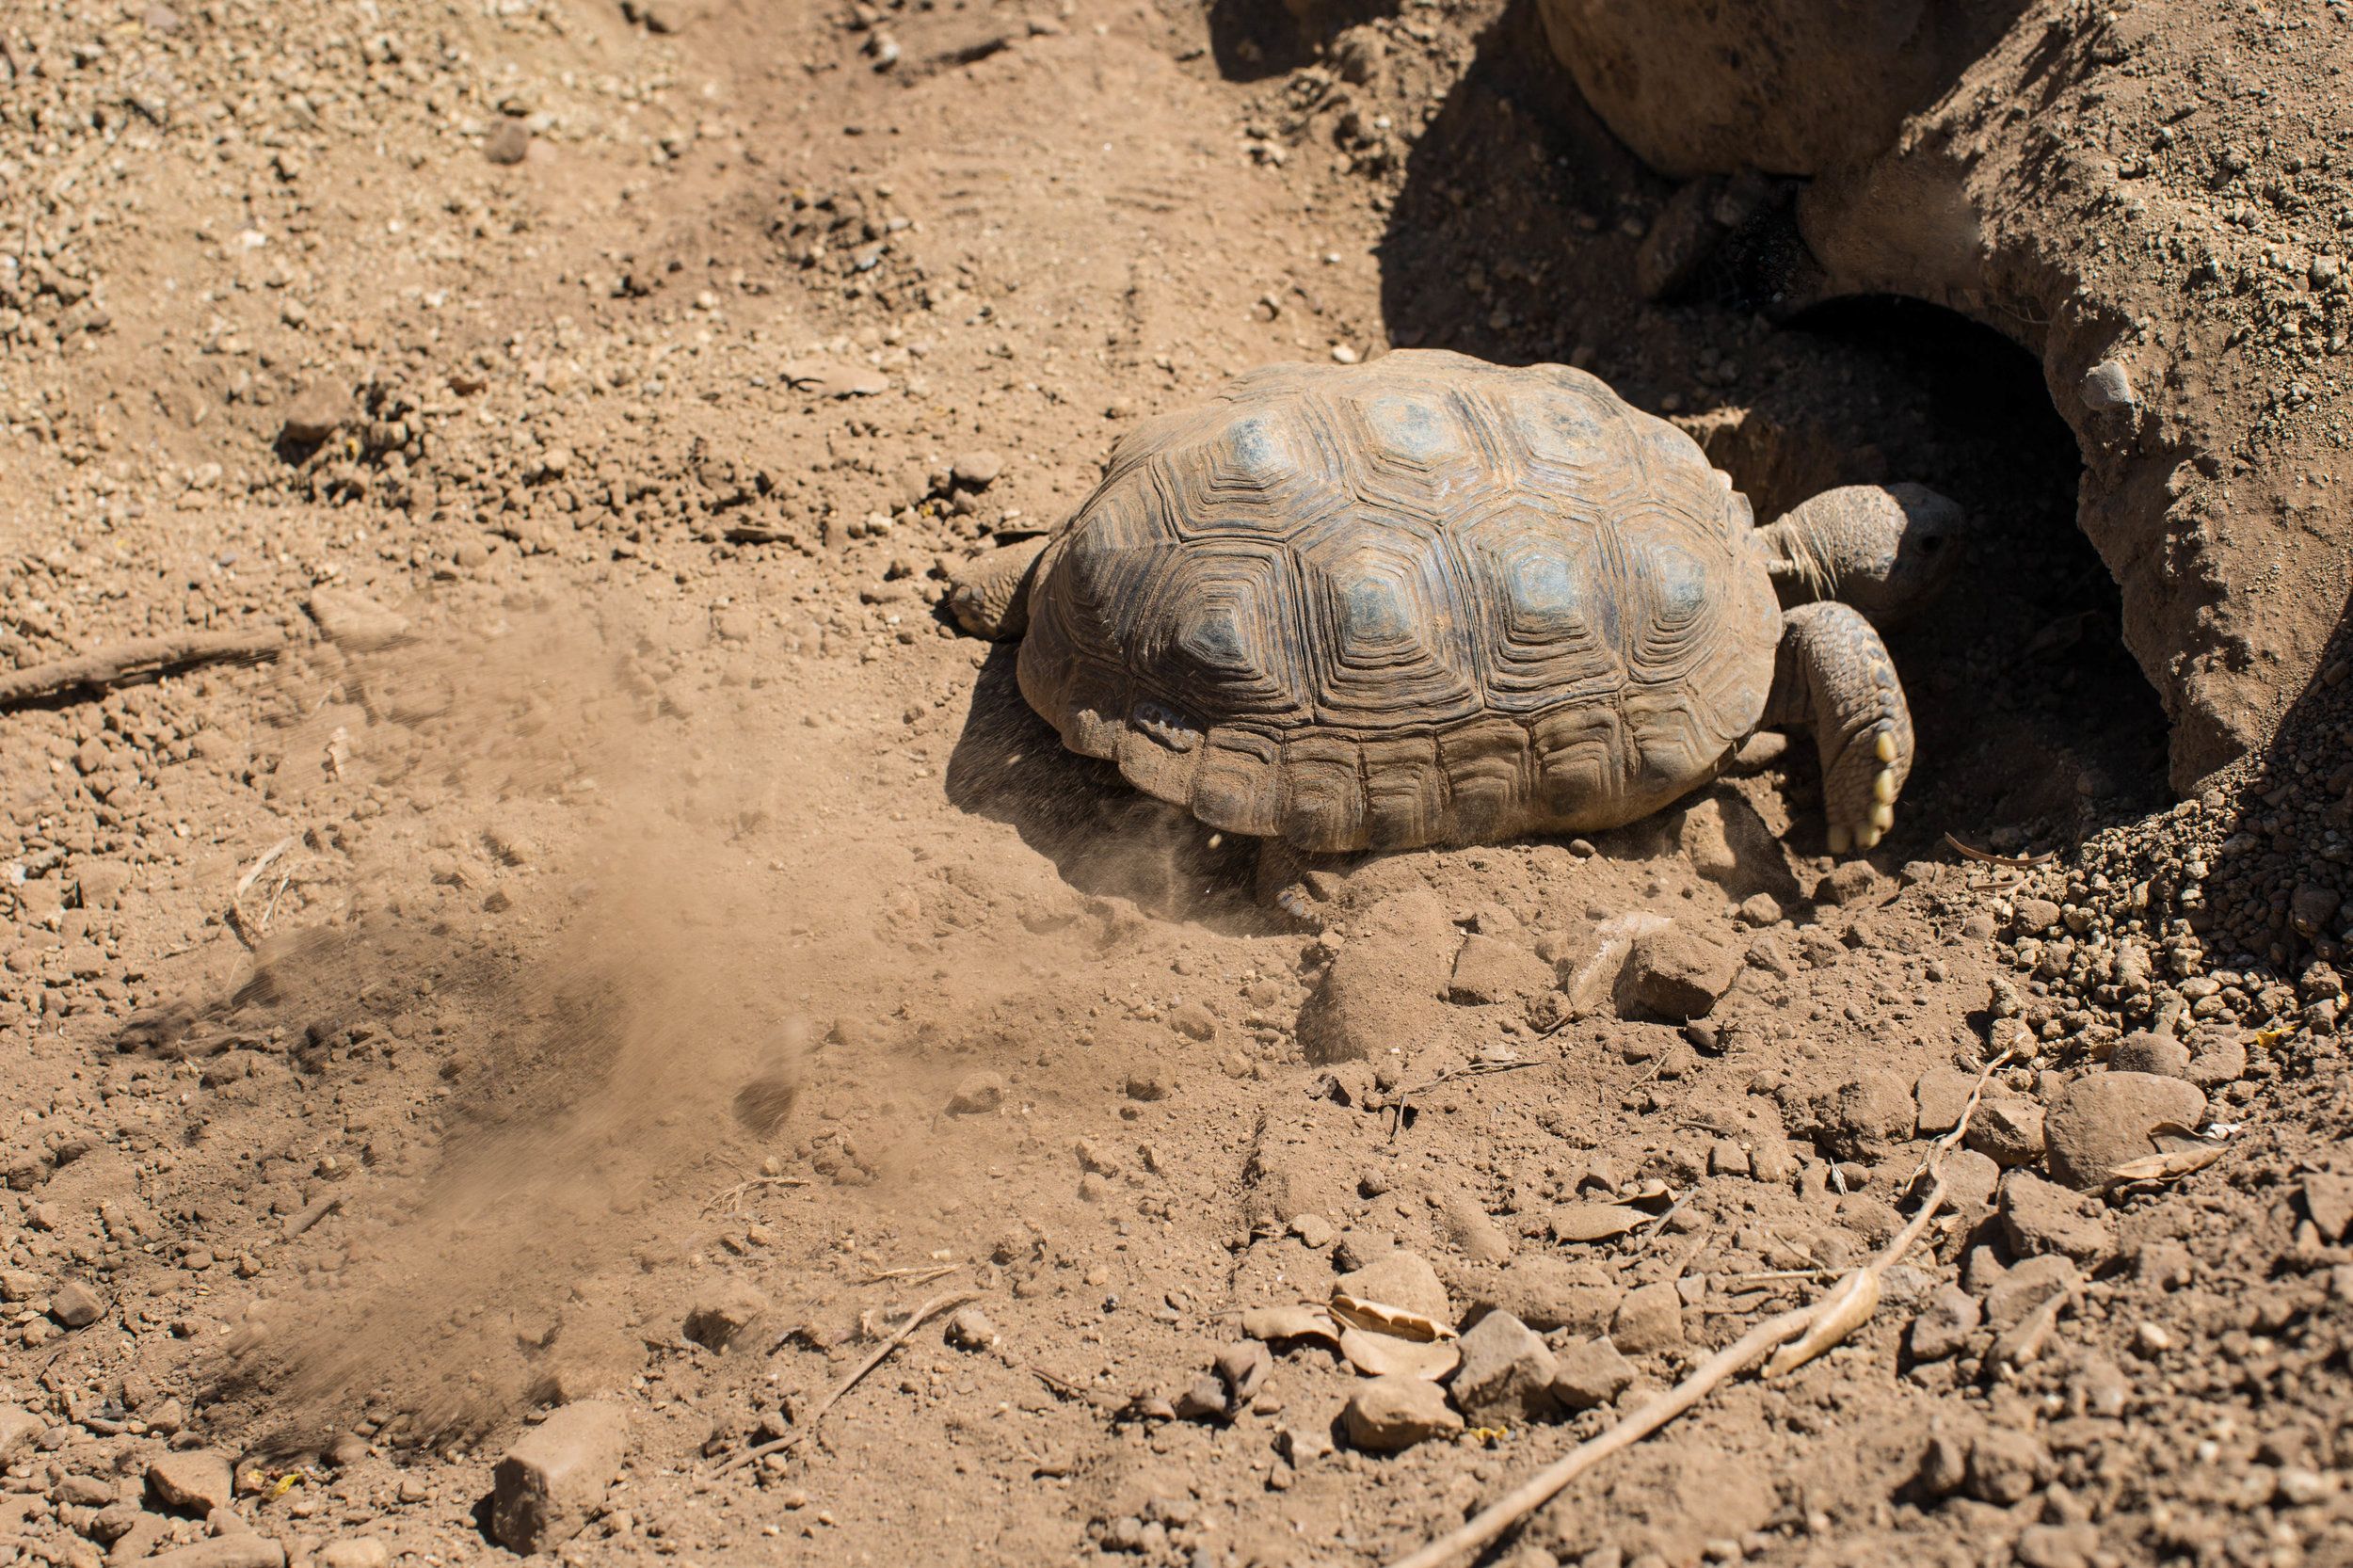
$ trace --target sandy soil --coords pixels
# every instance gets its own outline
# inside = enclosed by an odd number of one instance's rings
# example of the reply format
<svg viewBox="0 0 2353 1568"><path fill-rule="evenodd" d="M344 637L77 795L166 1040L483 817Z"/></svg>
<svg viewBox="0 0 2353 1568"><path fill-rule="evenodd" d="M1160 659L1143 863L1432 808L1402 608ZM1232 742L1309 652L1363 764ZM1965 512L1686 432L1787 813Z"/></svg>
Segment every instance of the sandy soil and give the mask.
<svg viewBox="0 0 2353 1568"><path fill-rule="evenodd" d="M0 1562L440 1564L508 1553L493 1468L539 1464L564 1560L1374 1563L1398 1558L1883 1244L1918 1203L1921 1160L1997 1056L1942 1213L1851 1343L1785 1380L1744 1380L1546 1507L1497 1550L1512 1564L2353 1562L2349 1096L2339 1034L2353 720L2345 630L2292 594L2317 673L2265 718L2266 744L2175 798L2165 705L2124 646L2125 602L2075 518L2086 456L2032 357L1958 313L1878 296L1786 314L1753 296L1767 252L1673 306L1643 301L1639 252L1673 197L1577 102L1524 7L1040 3L827 7L728 0L25 1L0 22L0 654L18 671L155 636L241 633L276 656L14 700L0 714ZM1810 748L1762 740L1710 791L1619 834L1367 858L1317 875L1318 930L1259 902L1253 859L1065 753L1014 690L1011 649L962 636L939 606L960 562L1061 520L1125 427L1269 360L1361 360L1402 344L1579 364L1693 432L1769 515L1831 483L1916 478L1961 500L1983 532L1944 608L1896 639L1923 747L1896 836L1867 861L1827 857ZM1324 1342L1248 1332L1367 1267L1392 1302L1467 1331L1451 1402L1394 1453L1342 1414L1372 1382ZM1666 919L1715 1000L1687 1022L1589 984L1629 917ZM2273 155L2265 132L2343 110L2245 80L2214 152ZM2263 352L2323 383L2342 339L2270 329ZM943 1295L950 1300L815 1423L826 1396ZM2344 541L2343 505L2323 495L2298 524Z"/></svg>

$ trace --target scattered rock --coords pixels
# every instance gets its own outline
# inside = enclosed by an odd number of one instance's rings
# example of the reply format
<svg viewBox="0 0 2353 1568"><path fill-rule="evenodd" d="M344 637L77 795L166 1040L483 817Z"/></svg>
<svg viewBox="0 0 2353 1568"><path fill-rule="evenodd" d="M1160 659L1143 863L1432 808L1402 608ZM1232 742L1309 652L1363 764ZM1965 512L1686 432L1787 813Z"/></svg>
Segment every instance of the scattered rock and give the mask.
<svg viewBox="0 0 2353 1568"><path fill-rule="evenodd" d="M13 1405L0 1405L0 1466L4 1466L31 1450L40 1434L46 1429L47 1423L34 1414Z"/></svg>
<svg viewBox="0 0 2353 1568"><path fill-rule="evenodd" d="M1581 1335L1596 1335L1606 1327L1625 1291L1598 1267L1541 1254L1518 1257L1503 1270L1484 1294L1485 1305L1508 1312L1539 1331L1565 1330Z"/></svg>
<svg viewBox="0 0 2353 1568"><path fill-rule="evenodd" d="M1170 1027L1180 1035L1197 1042L1207 1043L1214 1040L1219 1031L1216 1017L1207 1007L1196 1001L1187 1001L1178 1004L1170 1010L1167 1018Z"/></svg>
<svg viewBox="0 0 2353 1568"><path fill-rule="evenodd" d="M1964 1146L2006 1169L2036 1164L2044 1157L2046 1144L2046 1116L2042 1107L2033 1101L2006 1096L1982 1098L1963 1141Z"/></svg>
<svg viewBox="0 0 2353 1568"><path fill-rule="evenodd" d="M1336 1232L1330 1222L1319 1214L1307 1212L1291 1217L1286 1228L1310 1250L1320 1250L1331 1244Z"/></svg>
<svg viewBox="0 0 2353 1568"><path fill-rule="evenodd" d="M240 1529L192 1544L143 1558L140 1568L284 1568L288 1557L280 1542ZM119 1540L115 1551L130 1561L129 1553L122 1553L122 1543L136 1541L139 1532L134 1531Z"/></svg>
<svg viewBox="0 0 2353 1568"><path fill-rule="evenodd" d="M329 1542L316 1550L311 1559L316 1568L389 1568L391 1554L388 1544L379 1538L371 1536Z"/></svg>
<svg viewBox="0 0 2353 1568"><path fill-rule="evenodd" d="M347 389L330 383L314 382L296 394L288 405L280 423L280 440L291 446L314 446L358 417L356 406Z"/></svg>
<svg viewBox="0 0 2353 1568"><path fill-rule="evenodd" d="M194 1449L163 1454L151 1463L144 1477L148 1496L164 1506L204 1516L218 1509L230 1508L234 1500L232 1463L229 1456L213 1450Z"/></svg>
<svg viewBox="0 0 2353 1568"><path fill-rule="evenodd" d="M995 451L975 450L959 455L952 460L951 472L953 484L959 488L977 491L987 488L1003 471L1003 459Z"/></svg>
<svg viewBox="0 0 2353 1568"><path fill-rule="evenodd" d="M1913 1094L1916 1109L1916 1131L1923 1137L1944 1134L1958 1125L1976 1083L1976 1076L1954 1068L1939 1066L1925 1071L1915 1082Z"/></svg>
<svg viewBox="0 0 2353 1568"><path fill-rule="evenodd" d="M1412 1376L1393 1375L1370 1378L1359 1384L1342 1412L1342 1423L1352 1444L1364 1450L1382 1453L1399 1452L1427 1439L1460 1432L1465 1424L1461 1416L1449 1405L1445 1392L1436 1384Z"/></svg>
<svg viewBox="0 0 2353 1568"><path fill-rule="evenodd" d="M767 1297L745 1282L732 1282L720 1287L717 1293L696 1303L685 1318L683 1331L685 1338L715 1351L728 1349L743 1332L771 1310Z"/></svg>
<svg viewBox="0 0 2353 1568"><path fill-rule="evenodd" d="M494 1537L509 1548L527 1555L549 1549L575 1536L602 1503L627 1452L627 1417L620 1406L601 1401L586 1401L561 1406L514 1444L494 1468L490 1528Z"/></svg>
<svg viewBox="0 0 2353 1568"><path fill-rule="evenodd" d="M511 166L520 164L528 156L532 139L530 130L519 120L504 119L486 136L483 150L486 160L494 166Z"/></svg>
<svg viewBox="0 0 2353 1568"><path fill-rule="evenodd" d="M1462 1363L1450 1384L1453 1400L1465 1414L1485 1424L1523 1424L1546 1416L1554 1407L1549 1388L1556 1371L1555 1358L1543 1340L1523 1322L1507 1312L1488 1312L1462 1336L1458 1346Z"/></svg>
<svg viewBox="0 0 2353 1568"><path fill-rule="evenodd" d="M1961 1349L1980 1322L1981 1313L1977 1301L1958 1287L1947 1283L1932 1292L1924 1310L1914 1319L1910 1331L1910 1349L1914 1361L1934 1362L1952 1356Z"/></svg>
<svg viewBox="0 0 2353 1568"><path fill-rule="evenodd" d="M1555 971L1529 950L1507 938L1475 934L1465 938L1455 959L1447 999L1461 1005L1481 1005L1523 1000L1552 988Z"/></svg>
<svg viewBox="0 0 2353 1568"><path fill-rule="evenodd" d="M1984 1314L1987 1324L1997 1331L2014 1327L2052 1296L2073 1291L2080 1283L2080 1275L2074 1265L2063 1256L2051 1255L2027 1258L2003 1274L1986 1294Z"/></svg>
<svg viewBox="0 0 2353 1568"><path fill-rule="evenodd" d="M992 1321L978 1306L966 1306L955 1311L949 1319L946 1334L949 1344L966 1351L981 1351L990 1348L997 1342L998 1333Z"/></svg>
<svg viewBox="0 0 2353 1568"><path fill-rule="evenodd" d="M106 1313L106 1302L97 1291L80 1281L68 1280L62 1283L51 1293L50 1316L59 1324L72 1330L85 1327L97 1320Z"/></svg>
<svg viewBox="0 0 2353 1568"><path fill-rule="evenodd" d="M1447 1192L1437 1212L1447 1239L1467 1258L1480 1263L1504 1263L1513 1256L1513 1241L1481 1204L1465 1192Z"/></svg>
<svg viewBox="0 0 2353 1568"><path fill-rule="evenodd" d="M2085 375L2079 386L2079 392L2085 406L2092 410L2106 411L2135 408L2138 401L2125 366L2113 360L2096 363Z"/></svg>
<svg viewBox="0 0 2353 1568"><path fill-rule="evenodd" d="M991 1113L1000 1109L1003 1102L1005 1088L1003 1078L994 1072L981 1071L966 1076L955 1087L947 1104L948 1114L968 1115Z"/></svg>
<svg viewBox="0 0 2353 1568"><path fill-rule="evenodd" d="M2195 1086L2182 1080L2134 1072L2104 1071L2089 1073L2064 1088L2051 1107L2045 1124L2049 1165L2054 1177L2070 1187L2089 1188L2104 1185L2116 1166L2156 1151L2155 1131L2168 1125L2195 1129L2205 1118L2205 1096Z"/></svg>
<svg viewBox="0 0 2353 1568"><path fill-rule="evenodd" d="M1833 1155L1843 1160L1872 1160L1884 1153L1891 1144L1909 1139L1914 1127L1915 1108L1912 1092L1897 1075L1887 1072L1869 1072L1840 1086L1818 1109L1818 1139Z"/></svg>
<svg viewBox="0 0 2353 1568"><path fill-rule="evenodd" d="M1637 1369L1608 1336L1576 1340L1555 1353L1555 1371L1549 1387L1554 1400L1563 1409L1572 1413L1609 1404L1633 1381Z"/></svg>
<svg viewBox="0 0 2353 1568"><path fill-rule="evenodd" d="M1849 906L1867 902L1880 887L1881 879L1876 868L1867 859L1854 858L1841 861L1817 882L1813 894L1817 902L1840 906Z"/></svg>
<svg viewBox="0 0 2353 1568"><path fill-rule="evenodd" d="M1151 1067L1129 1070L1125 1080L1125 1092L1129 1099L1147 1103L1164 1100L1174 1093L1174 1076L1164 1068Z"/></svg>
<svg viewBox="0 0 2353 1568"><path fill-rule="evenodd" d="M2302 1193L2306 1212L2324 1242L2334 1243L2341 1241L2353 1227L2353 1177L2331 1174L2313 1174L2303 1177ZM0 1420L5 1420L5 1414L0 1412Z"/></svg>
<svg viewBox="0 0 2353 1568"><path fill-rule="evenodd" d="M2189 1043L2193 1058L2185 1077L2202 1090L2211 1090L2241 1080L2249 1070L2245 1042L2238 1029L2208 1027L2196 1031Z"/></svg>
<svg viewBox="0 0 2353 1568"><path fill-rule="evenodd" d="M1737 969L1738 958L1729 948L1705 940L1677 925L1636 936L1620 984L1621 1008L1675 1023L1705 1015L1729 986Z"/></svg>
<svg viewBox="0 0 2353 1568"><path fill-rule="evenodd" d="M2023 1501L2048 1481L2055 1469L2051 1456L2040 1442L2026 1433L1995 1428L1977 1434L1969 1447L1963 1485L1971 1496L2002 1508Z"/></svg>
<svg viewBox="0 0 2353 1568"><path fill-rule="evenodd" d="M1981 1153L1964 1147L1948 1151L1942 1161L1941 1174L1946 1189L1946 1204L1952 1210L1964 1216L1990 1207L1999 1185L2000 1169L1993 1160Z"/></svg>
<svg viewBox="0 0 2353 1568"><path fill-rule="evenodd" d="M1611 1320L1608 1337L1623 1353L1641 1356L1683 1344L1684 1340L1680 1295L1673 1281L1661 1281L1635 1288L1622 1301Z"/></svg>
<svg viewBox="0 0 2353 1568"><path fill-rule="evenodd" d="M329 587L314 588L305 605L326 639L346 651L370 652L392 647L407 639L411 629L408 619L360 593Z"/></svg>
<svg viewBox="0 0 2353 1568"><path fill-rule="evenodd" d="M1355 1300L1401 1308L1450 1326L1455 1316L1446 1288L1427 1258L1409 1251L1398 1248L1357 1270L1339 1275L1334 1288Z"/></svg>
<svg viewBox="0 0 2353 1568"><path fill-rule="evenodd" d="M2089 1265L2110 1256L2116 1250L2104 1208L2095 1200L2044 1180L2026 1170L2013 1170L2004 1178L2000 1191L2000 1214L2005 1234L2014 1255L2029 1257L2044 1254L2059 1254Z"/></svg>
<svg viewBox="0 0 2353 1568"><path fill-rule="evenodd" d="M2191 1061L2191 1053L2187 1045L2171 1035L2141 1031L2128 1035L2113 1048L2107 1062L2108 1070L2140 1073L2162 1077L2187 1078Z"/></svg>
<svg viewBox="0 0 2353 1568"><path fill-rule="evenodd" d="M2022 934L2042 934L2056 931L2062 921L2060 906L2053 901L2038 897L2028 897L2018 900L2015 904L2015 929Z"/></svg>

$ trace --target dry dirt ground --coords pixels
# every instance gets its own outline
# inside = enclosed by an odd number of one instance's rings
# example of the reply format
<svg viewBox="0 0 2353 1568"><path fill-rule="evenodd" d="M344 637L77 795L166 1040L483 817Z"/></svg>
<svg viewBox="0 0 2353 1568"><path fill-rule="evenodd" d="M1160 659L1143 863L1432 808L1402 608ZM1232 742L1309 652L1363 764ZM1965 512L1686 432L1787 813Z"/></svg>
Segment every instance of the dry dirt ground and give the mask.
<svg viewBox="0 0 2353 1568"><path fill-rule="evenodd" d="M822 7L781 0L24 0L0 18L0 661L19 668L191 629L281 638L277 659L15 702L1 717L0 1562L442 1564L503 1555L493 1465L564 1448L545 1545L567 1560L1375 1564L1400 1556L1887 1240L1920 1195L1912 1178L1985 1063L2009 1052L1947 1174L1954 1198L1853 1342L1783 1381L1744 1381L1544 1509L1499 1551L1513 1564L2351 1562L2352 1084L2337 1036L2353 696L2341 628L2271 750L2174 801L2162 708L2120 642L2118 591L2073 523L2081 457L2031 359L1960 318L1881 298L1769 323L1731 288L1656 309L1632 285L1639 244L1671 196L1574 103L1522 6L1411 0L1393 14L1165 1ZM1689 808L1609 837L1379 857L1323 875L1320 931L1260 905L1247 852L1152 809L1020 708L1009 652L958 635L937 609L952 564L1073 507L1121 429L1266 360L1362 358L1406 344L1582 364L1699 434L1768 515L1830 482L1912 477L1961 498L1984 534L1945 610L1898 639L1923 746L1897 835L1868 863L1826 858L1809 748L1764 744ZM1474 1331L1447 1409L1398 1453L1341 1416L1369 1382L1317 1338L1254 1349L1243 1318L1370 1267L1386 1298ZM1575 992L1615 921L1665 917L1721 1000L1684 1026ZM775 1454L920 1304L964 1294Z"/></svg>

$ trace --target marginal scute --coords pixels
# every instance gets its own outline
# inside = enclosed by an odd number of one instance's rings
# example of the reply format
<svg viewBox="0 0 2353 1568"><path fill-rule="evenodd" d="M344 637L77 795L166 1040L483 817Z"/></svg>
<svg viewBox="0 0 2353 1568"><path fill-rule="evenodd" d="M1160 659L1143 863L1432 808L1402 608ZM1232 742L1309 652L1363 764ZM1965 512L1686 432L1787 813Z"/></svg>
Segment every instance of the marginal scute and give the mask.
<svg viewBox="0 0 2353 1568"><path fill-rule="evenodd" d="M1439 761L1436 741L1429 734L1369 738L1361 742L1369 834L1375 844L1426 843L1445 837L1449 782Z"/></svg>
<svg viewBox="0 0 2353 1568"><path fill-rule="evenodd" d="M1741 501L1723 488L1696 444L1668 424L1626 407L1592 376L1561 366L1501 367L1435 351L1396 350L1367 366L1271 365L1237 377L1207 407L1146 421L1118 444L1105 480L1061 535L1039 575L1019 666L1023 693L1078 751L1112 760L1140 787L1227 831L1281 836L1308 850L1386 848L1619 824L1703 780L1761 717L1772 677L1780 614Z"/></svg>
<svg viewBox="0 0 2353 1568"><path fill-rule="evenodd" d="M1454 836L1469 841L1507 835L1516 830L1526 819L1525 808L1531 796L1529 732L1518 722L1498 718L1481 718L1449 729L1439 735L1439 749L1453 806Z"/></svg>
<svg viewBox="0 0 2353 1568"><path fill-rule="evenodd" d="M1310 729L1287 739L1283 766L1286 782L1283 835L1291 842L1313 852L1331 853L1369 847L1359 748L1353 737Z"/></svg>
<svg viewBox="0 0 2353 1568"><path fill-rule="evenodd" d="M1201 821L1223 831L1272 838L1282 830L1282 744L1268 734L1224 726L1209 732L1191 799L1191 808Z"/></svg>

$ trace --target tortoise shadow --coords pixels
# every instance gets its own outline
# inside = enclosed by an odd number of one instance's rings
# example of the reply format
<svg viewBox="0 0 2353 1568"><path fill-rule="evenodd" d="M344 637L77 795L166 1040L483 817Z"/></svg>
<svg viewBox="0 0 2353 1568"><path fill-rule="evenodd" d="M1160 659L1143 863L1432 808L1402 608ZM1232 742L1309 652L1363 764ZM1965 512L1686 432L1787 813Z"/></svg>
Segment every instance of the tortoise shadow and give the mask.
<svg viewBox="0 0 2353 1568"><path fill-rule="evenodd" d="M1254 899L1257 844L1252 840L1216 835L1185 812L1136 791L1110 762L1075 755L1021 696L1016 678L1018 644L996 643L979 672L967 717L944 773L946 796L955 808L1014 827L1025 844L1048 859L1066 885L1086 895L1127 900L1154 918L1194 922L1226 934L1259 935L1289 928Z"/></svg>

